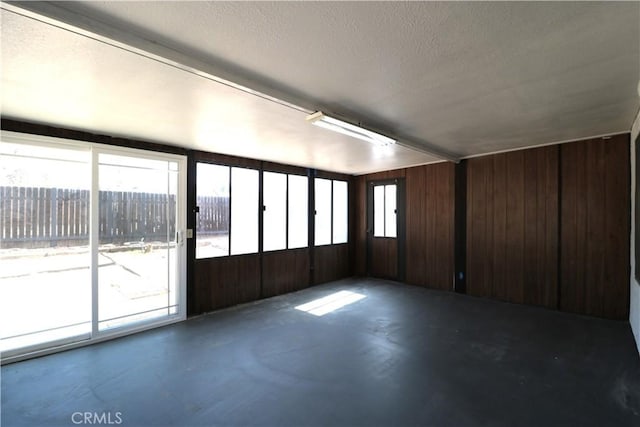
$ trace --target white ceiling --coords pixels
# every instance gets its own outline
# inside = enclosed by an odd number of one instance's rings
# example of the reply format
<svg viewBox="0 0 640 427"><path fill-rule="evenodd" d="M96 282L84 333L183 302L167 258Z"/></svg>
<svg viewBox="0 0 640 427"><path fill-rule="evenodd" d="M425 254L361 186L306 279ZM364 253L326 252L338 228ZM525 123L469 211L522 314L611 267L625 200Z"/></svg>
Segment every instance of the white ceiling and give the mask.
<svg viewBox="0 0 640 427"><path fill-rule="evenodd" d="M292 2L74 2L51 5L25 2L22 6L98 35L100 41L78 34L7 11L2 14L2 115L243 156L357 174L437 161L436 157L398 146L381 153L363 142L308 125L304 120L307 111L321 109L337 113L434 151L461 157L600 135L629 131L640 104L637 89L640 72L640 3L578 3ZM213 74L302 107L291 108L204 78ZM157 54L153 60L140 54Z"/></svg>

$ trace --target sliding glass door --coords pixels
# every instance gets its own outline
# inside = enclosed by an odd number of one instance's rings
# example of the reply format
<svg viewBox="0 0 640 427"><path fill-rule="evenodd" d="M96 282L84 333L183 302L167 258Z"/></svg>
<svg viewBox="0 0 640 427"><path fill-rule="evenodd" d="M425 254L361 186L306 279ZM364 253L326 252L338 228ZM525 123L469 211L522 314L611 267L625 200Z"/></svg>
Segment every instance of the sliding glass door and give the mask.
<svg viewBox="0 0 640 427"><path fill-rule="evenodd" d="M99 308L99 330L105 330L141 321L175 314L178 306L176 287L176 264L177 214L178 163L174 161L99 153L99 204L100 212L98 257Z"/></svg>
<svg viewBox="0 0 640 427"><path fill-rule="evenodd" d="M65 342L89 337L92 329L89 227L90 220L89 197L91 185L90 151L56 146L34 146L2 141L0 148L0 352L20 348L27 352L46 342Z"/></svg>
<svg viewBox="0 0 640 427"><path fill-rule="evenodd" d="M92 144L50 140L3 132L0 153L0 348L3 358L82 340L97 339L184 318L186 314L185 295L185 246L182 238L185 225L185 157Z"/></svg>

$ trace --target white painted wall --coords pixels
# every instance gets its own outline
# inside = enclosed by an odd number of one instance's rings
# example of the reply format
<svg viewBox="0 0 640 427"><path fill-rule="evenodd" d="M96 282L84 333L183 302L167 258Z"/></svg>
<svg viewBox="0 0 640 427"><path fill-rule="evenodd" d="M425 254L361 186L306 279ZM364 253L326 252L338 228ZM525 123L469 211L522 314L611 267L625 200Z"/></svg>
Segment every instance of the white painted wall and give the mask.
<svg viewBox="0 0 640 427"><path fill-rule="evenodd" d="M636 344L640 354L640 285L635 278L635 246L634 241L635 227L640 225L635 223L635 179L637 168L635 157L635 141L640 132L640 110L632 126L631 141L631 224L631 234L630 263L631 267L630 290L630 310L629 321L635 338Z"/></svg>

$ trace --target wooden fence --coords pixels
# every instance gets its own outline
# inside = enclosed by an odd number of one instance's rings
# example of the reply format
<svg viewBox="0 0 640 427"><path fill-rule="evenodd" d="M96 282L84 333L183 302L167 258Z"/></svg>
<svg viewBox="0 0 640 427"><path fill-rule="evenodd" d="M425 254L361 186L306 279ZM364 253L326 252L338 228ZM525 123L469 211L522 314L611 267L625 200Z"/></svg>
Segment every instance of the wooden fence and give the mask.
<svg viewBox="0 0 640 427"><path fill-rule="evenodd" d="M88 190L48 188L0 186L0 248L34 248L41 247L89 245L89 212L90 194ZM118 245L134 242L171 241L175 237L176 197L163 194L107 191L99 191L99 234L100 244L114 244ZM229 199L222 197L202 197L197 199L200 210L198 217L198 231L202 234L212 234L227 233L229 228Z"/></svg>
<svg viewBox="0 0 640 427"><path fill-rule="evenodd" d="M87 245L89 238L89 190L83 190L48 188L18 187L10 187L2 186L0 190L0 248L26 248L55 246L59 243L63 245Z"/></svg>
<svg viewBox="0 0 640 427"><path fill-rule="evenodd" d="M198 236L209 235L225 234L229 232L230 199L227 197L197 197L197 203L199 210L197 217L197 221L196 228Z"/></svg>

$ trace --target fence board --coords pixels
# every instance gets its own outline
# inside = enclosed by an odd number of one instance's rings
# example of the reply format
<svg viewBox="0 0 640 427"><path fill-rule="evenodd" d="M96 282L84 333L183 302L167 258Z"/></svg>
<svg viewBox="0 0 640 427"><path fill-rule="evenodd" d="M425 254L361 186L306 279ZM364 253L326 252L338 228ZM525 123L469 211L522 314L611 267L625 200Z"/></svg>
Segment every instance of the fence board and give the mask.
<svg viewBox="0 0 640 427"><path fill-rule="evenodd" d="M90 190L5 186L0 186L0 248L32 248L62 245L86 245L89 239L90 229ZM176 195L106 191L99 191L99 214L98 225L100 244L121 244L142 241L148 242L172 240L175 235L176 203ZM202 212L207 212L207 220L200 222L210 234L228 230L228 198L208 198L200 201Z"/></svg>

